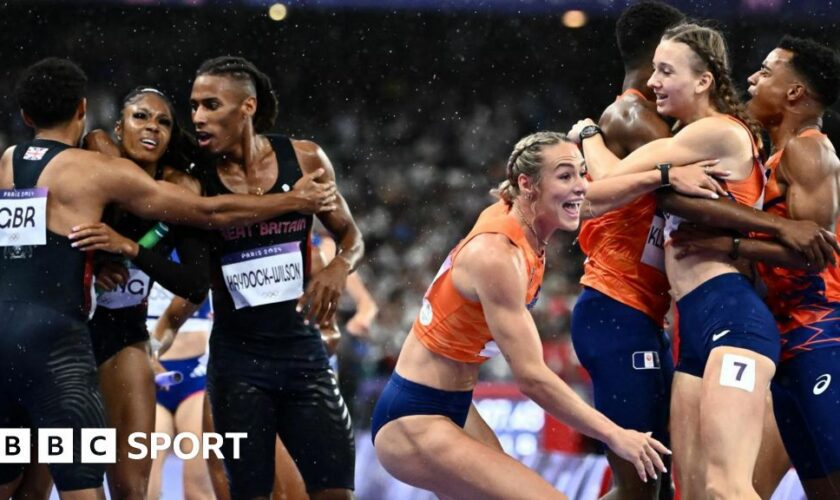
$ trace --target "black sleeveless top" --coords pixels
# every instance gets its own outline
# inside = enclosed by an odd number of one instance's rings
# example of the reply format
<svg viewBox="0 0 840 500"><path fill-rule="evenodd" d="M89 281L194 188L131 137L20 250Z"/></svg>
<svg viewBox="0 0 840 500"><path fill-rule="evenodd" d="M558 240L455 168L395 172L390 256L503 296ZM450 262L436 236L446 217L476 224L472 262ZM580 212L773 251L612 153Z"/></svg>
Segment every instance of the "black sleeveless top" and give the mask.
<svg viewBox="0 0 840 500"><path fill-rule="evenodd" d="M247 287L266 280L282 281L290 276L282 273L293 273L295 279L300 279L295 269L285 270L268 266L258 275L251 273L249 285L247 273L224 273L222 267L226 262L265 253L264 249L282 247L302 252L302 276L304 289L309 280L310 268L310 251L309 242L312 225L312 216L293 211L252 225L218 231L211 250L211 279L214 313L213 340L264 355L299 358L322 357L323 348L318 332L303 324L303 317L295 310L298 298L262 305L237 307L228 287ZM289 191L303 175L299 165L290 138L274 135L266 135L274 151L278 167L277 181L267 193L281 193ZM207 197L232 193L222 183L215 168L205 171L204 187ZM303 349L294 349L282 351L292 343Z"/></svg>
<svg viewBox="0 0 840 500"><path fill-rule="evenodd" d="M89 252L83 252L71 247L71 241L66 237L47 230L46 245L0 247L0 301L10 301L34 303L53 309L82 321L86 320L91 304L92 261ZM35 187L42 172L56 155L72 147L56 141L37 139L31 142L18 145L14 150L12 164L15 189L26 189ZM30 148L44 148L39 150Z"/></svg>

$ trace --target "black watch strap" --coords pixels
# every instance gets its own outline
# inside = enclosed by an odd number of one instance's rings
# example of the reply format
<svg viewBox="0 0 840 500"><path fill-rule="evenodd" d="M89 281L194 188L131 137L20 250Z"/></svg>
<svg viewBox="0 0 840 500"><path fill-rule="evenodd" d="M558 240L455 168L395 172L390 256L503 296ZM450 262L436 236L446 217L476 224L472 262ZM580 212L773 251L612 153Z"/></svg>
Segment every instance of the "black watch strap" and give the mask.
<svg viewBox="0 0 840 500"><path fill-rule="evenodd" d="M603 135L602 129L597 125L587 125L581 129L579 136L581 142L586 139L594 136L599 134Z"/></svg>
<svg viewBox="0 0 840 500"><path fill-rule="evenodd" d="M660 187L668 187L671 185L670 181L669 172L672 164L666 163L657 164L655 168L660 171L661 177L661 182Z"/></svg>

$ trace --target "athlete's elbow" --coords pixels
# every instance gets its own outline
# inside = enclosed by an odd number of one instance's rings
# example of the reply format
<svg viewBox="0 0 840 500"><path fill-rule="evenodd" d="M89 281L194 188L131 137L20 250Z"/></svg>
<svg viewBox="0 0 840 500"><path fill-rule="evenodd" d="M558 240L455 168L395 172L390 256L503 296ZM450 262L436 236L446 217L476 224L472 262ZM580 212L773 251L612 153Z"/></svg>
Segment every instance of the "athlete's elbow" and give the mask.
<svg viewBox="0 0 840 500"><path fill-rule="evenodd" d="M521 392L534 401L539 401L543 399L543 395L548 384L546 380L545 371L548 368L543 366L544 370L529 368L524 369L514 373L515 380Z"/></svg>

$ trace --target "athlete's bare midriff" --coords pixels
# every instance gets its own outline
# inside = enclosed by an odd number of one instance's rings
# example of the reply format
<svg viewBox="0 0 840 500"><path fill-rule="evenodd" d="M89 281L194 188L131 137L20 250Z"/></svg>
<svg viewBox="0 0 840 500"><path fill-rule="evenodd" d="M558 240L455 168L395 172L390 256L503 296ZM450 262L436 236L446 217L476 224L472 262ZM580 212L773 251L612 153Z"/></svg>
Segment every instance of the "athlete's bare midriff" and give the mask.
<svg viewBox="0 0 840 500"><path fill-rule="evenodd" d="M414 382L438 389L449 391L468 391L473 389L477 383L480 364L455 361L435 353L426 348L412 331L405 340L395 369L402 377Z"/></svg>
<svg viewBox="0 0 840 500"><path fill-rule="evenodd" d="M676 251L672 245L665 245L665 259L666 271L675 300L679 300L686 295L704 283L718 276L729 273L741 273L751 278L752 274L749 262L743 258L733 262L728 256L718 258L702 255L691 255L680 260L675 259Z"/></svg>

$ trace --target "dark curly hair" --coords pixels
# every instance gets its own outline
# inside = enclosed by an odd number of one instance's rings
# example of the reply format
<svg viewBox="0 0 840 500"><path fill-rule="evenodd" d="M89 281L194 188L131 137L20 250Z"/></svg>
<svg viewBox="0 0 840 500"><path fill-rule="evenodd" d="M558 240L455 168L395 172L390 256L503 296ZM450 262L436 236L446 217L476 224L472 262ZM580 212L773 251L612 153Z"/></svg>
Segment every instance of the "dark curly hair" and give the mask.
<svg viewBox="0 0 840 500"><path fill-rule="evenodd" d="M238 81L253 84L256 91L257 109L254 118L255 129L259 134L273 128L278 112L278 102L272 88L271 82L267 75L257 69L255 65L242 57L230 56L223 56L207 60L201 64L196 74L198 76L206 74L215 76L226 75Z"/></svg>
<svg viewBox="0 0 840 500"><path fill-rule="evenodd" d="M48 128L68 121L73 118L79 104L85 98L87 83L87 78L83 70L74 63L68 60L51 57L42 60L26 68L16 83L15 92L15 97L21 109L32 121L37 128Z"/></svg>
<svg viewBox="0 0 840 500"><path fill-rule="evenodd" d="M817 100L825 107L830 107L836 102L840 93L840 57L836 51L811 39L798 38L787 35L781 39L777 46L794 54L790 63L795 72L806 80L807 86Z"/></svg>
<svg viewBox="0 0 840 500"><path fill-rule="evenodd" d="M122 118L122 111L129 105L135 102L142 96L151 94L157 96L163 100L167 106L173 121L170 141L166 150L158 162L162 166L170 166L186 172L189 172L198 154L197 142L193 136L181 127L177 119L174 106L168 96L156 88L149 86L138 86L132 90L123 98L121 107L120 122Z"/></svg>
<svg viewBox="0 0 840 500"><path fill-rule="evenodd" d="M676 8L658 1L646 0L635 4L624 10L617 21L615 31L618 46L625 68L629 68L649 64L653 54L663 34L667 29L683 22L685 18L684 14Z"/></svg>

